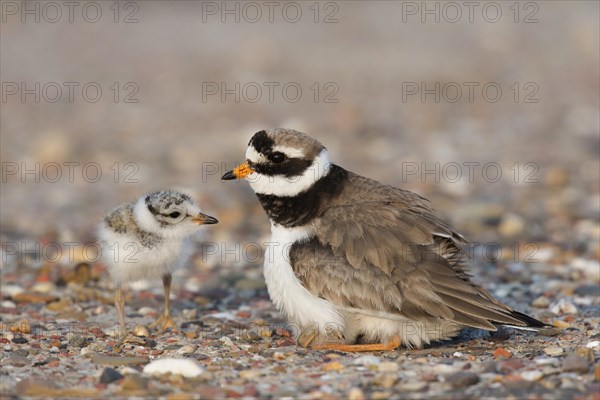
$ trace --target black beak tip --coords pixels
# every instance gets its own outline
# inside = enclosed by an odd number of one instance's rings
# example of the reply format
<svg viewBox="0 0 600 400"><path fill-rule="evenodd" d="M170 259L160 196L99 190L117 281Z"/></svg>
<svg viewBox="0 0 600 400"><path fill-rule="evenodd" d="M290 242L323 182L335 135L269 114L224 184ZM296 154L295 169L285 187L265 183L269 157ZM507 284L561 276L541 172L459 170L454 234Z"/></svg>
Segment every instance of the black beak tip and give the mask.
<svg viewBox="0 0 600 400"><path fill-rule="evenodd" d="M217 224L219 222L216 218L208 216L205 220L204 224Z"/></svg>
<svg viewBox="0 0 600 400"><path fill-rule="evenodd" d="M223 180L232 180L236 179L236 176L235 176L233 171L228 171L228 172L224 174L221 178Z"/></svg>

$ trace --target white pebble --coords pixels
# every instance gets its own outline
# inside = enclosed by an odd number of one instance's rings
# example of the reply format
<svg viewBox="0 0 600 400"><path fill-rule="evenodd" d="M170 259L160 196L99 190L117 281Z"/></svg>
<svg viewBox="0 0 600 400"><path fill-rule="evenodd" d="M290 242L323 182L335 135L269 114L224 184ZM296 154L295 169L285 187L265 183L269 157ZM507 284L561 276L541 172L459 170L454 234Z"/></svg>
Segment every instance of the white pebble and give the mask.
<svg viewBox="0 0 600 400"><path fill-rule="evenodd" d="M7 300L0 302L0 306L3 308L16 308L16 304L14 302Z"/></svg>
<svg viewBox="0 0 600 400"><path fill-rule="evenodd" d="M378 357L370 355L367 355L356 358L353 362L354 365L364 365L362 366L374 365L379 364L382 360Z"/></svg>
<svg viewBox="0 0 600 400"><path fill-rule="evenodd" d="M551 365L556 364L558 363L558 359L549 357L538 357L534 359L535 363L541 365Z"/></svg>
<svg viewBox="0 0 600 400"><path fill-rule="evenodd" d="M50 349L50 353L57 353L59 352L59 348L55 346L54 346Z"/></svg>
<svg viewBox="0 0 600 400"><path fill-rule="evenodd" d="M148 364L143 368L143 372L150 375L160 375L169 373L189 378L194 378L204 373L204 369L196 362L190 359L163 358L165 359L161 359L155 360Z"/></svg>
<svg viewBox="0 0 600 400"><path fill-rule="evenodd" d="M454 355L452 356L456 357L461 358L459 357L464 357L464 353L460 352L456 352L452 354Z"/></svg>
<svg viewBox="0 0 600 400"><path fill-rule="evenodd" d="M529 371L523 371L520 375L524 380L529 381L537 381L541 379L544 376L542 372L537 370L533 370Z"/></svg>
<svg viewBox="0 0 600 400"><path fill-rule="evenodd" d="M230 347L234 346L234 344L230 337L224 336L220 338L220 341L224 343L225 345Z"/></svg>
<svg viewBox="0 0 600 400"><path fill-rule="evenodd" d="M553 303L550 307L550 311L556 315L571 314L575 314L579 312L575 304L571 301L567 299L563 298Z"/></svg>
<svg viewBox="0 0 600 400"><path fill-rule="evenodd" d="M592 341L586 344L587 349L588 348L592 348L592 349L600 347L600 341Z"/></svg>

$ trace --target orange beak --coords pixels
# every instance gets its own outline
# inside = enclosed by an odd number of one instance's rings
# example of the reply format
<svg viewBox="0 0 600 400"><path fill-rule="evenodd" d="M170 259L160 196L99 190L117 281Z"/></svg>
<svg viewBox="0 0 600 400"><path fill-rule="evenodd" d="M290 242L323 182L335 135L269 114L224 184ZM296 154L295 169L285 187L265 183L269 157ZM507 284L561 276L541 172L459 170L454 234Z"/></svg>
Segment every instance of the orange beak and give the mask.
<svg viewBox="0 0 600 400"><path fill-rule="evenodd" d="M224 174L221 179L226 180L241 179L246 177L252 173L255 172L249 166L247 163L244 163L235 168L235 169Z"/></svg>

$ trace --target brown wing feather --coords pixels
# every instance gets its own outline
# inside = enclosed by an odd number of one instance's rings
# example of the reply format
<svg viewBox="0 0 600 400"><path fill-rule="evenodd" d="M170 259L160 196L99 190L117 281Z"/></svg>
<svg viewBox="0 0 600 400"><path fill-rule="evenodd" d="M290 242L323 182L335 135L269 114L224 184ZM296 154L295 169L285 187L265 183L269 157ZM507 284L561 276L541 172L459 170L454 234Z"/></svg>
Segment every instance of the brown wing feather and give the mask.
<svg viewBox="0 0 600 400"><path fill-rule="evenodd" d="M522 326L527 325L517 314L470 281L465 269L459 244L466 243L465 239L441 220L425 199L413 193L388 186L350 173L349 179L343 193L314 222L317 238L307 243L294 245L291 252L292 265L297 276L309 291L338 305L400 314L414 318L437 317L455 321L466 325L495 331L494 323Z"/></svg>

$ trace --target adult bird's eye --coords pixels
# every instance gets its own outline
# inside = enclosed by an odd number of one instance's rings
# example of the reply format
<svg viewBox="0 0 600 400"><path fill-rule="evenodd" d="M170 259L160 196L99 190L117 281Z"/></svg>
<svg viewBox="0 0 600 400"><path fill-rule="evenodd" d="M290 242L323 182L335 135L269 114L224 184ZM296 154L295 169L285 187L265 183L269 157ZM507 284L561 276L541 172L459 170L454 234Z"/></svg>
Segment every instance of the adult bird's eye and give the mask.
<svg viewBox="0 0 600 400"><path fill-rule="evenodd" d="M178 218L180 216L180 212L176 211L175 211L171 213L170 212L169 217L174 218Z"/></svg>
<svg viewBox="0 0 600 400"><path fill-rule="evenodd" d="M285 154L284 154L280 152L275 152L270 156L270 160L275 163L280 163L284 161L286 157Z"/></svg>

